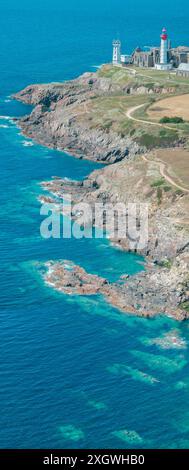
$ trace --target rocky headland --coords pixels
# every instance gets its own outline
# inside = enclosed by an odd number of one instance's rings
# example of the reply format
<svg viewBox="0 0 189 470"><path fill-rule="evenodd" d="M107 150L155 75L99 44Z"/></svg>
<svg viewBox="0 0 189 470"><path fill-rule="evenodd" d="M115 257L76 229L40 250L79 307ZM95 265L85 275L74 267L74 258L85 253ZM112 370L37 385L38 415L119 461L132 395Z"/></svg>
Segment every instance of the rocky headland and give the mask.
<svg viewBox="0 0 189 470"><path fill-rule="evenodd" d="M14 96L26 104L32 104L34 108L30 115L19 120L19 124L25 134L44 145L66 151L80 158L87 158L111 164L95 171L83 181L72 181L55 177L50 181L42 183L43 188L49 193L40 197L41 202L48 202L55 206L57 210L62 210L60 200L66 194L71 194L73 203L88 202L92 209L98 201L103 204L132 203L144 203L148 205L149 217L148 239L144 248L139 250L147 259L145 270L134 276L123 275L117 282L111 283L107 280L85 272L83 268L68 261L46 263L45 281L56 289L67 294L87 295L102 294L106 300L123 312L149 317L159 314L165 314L180 320L189 318L189 248L188 223L189 191L167 181L162 174L161 161L157 158L155 148L172 146L173 152L186 142L186 135L174 129L170 130L145 124L145 130L140 123L128 120L128 110L131 106L145 103L146 98L148 104L164 95L169 96L179 92L178 87L169 84L147 83L128 75L127 80L115 80L100 73L87 73L75 80L60 84L32 85ZM127 251L131 249L129 237L119 237L115 230L113 237L110 230L110 241L116 247ZM73 210L71 217L79 223L81 215ZM94 218L84 221L94 226L99 225ZM140 216L136 221L140 229ZM133 246L134 251L139 251Z"/></svg>
<svg viewBox="0 0 189 470"><path fill-rule="evenodd" d="M128 137L122 138L113 131L106 133L100 126L92 129L90 120L88 115L92 100L99 96L111 93L111 87L107 86L106 80L96 79L94 74L88 73L78 79L64 84L35 85L28 87L23 91L15 95L16 99L35 106L31 114L20 120L19 123L24 133L28 136L37 140L38 142L51 148L57 148L68 152L76 157L111 163L118 161L129 155L134 155L140 151L139 145L133 143L132 139Z"/></svg>
<svg viewBox="0 0 189 470"><path fill-rule="evenodd" d="M184 141L176 132L167 131L162 135L160 130L147 125L147 131L141 130L141 126L128 118L127 113L129 108L140 103L149 104L162 97L172 95L180 90L173 85L157 83L149 84L149 79L144 80L140 78L133 77L131 73L123 79L122 75L114 77L109 77L109 69L105 67L101 71L94 73L86 73L74 80L68 82L36 85L29 86L12 97L35 107L30 115L19 120L19 124L26 135L51 148L57 148L68 152L79 158L85 158L106 163L112 163L120 161L125 158L132 159L135 155L143 152L147 147L152 148L154 144L158 146L179 145Z"/></svg>

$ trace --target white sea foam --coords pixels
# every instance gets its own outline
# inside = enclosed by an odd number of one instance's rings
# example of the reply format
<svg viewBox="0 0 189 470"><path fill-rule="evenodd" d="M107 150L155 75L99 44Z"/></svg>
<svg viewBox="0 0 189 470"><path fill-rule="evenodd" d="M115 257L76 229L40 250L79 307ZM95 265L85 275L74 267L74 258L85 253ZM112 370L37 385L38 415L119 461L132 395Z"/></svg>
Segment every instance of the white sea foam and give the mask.
<svg viewBox="0 0 189 470"><path fill-rule="evenodd" d="M92 68L99 69L101 68L103 64L99 65L92 65Z"/></svg>
<svg viewBox="0 0 189 470"><path fill-rule="evenodd" d="M34 145L33 142L29 141L23 141L22 144L24 147L29 147Z"/></svg>
<svg viewBox="0 0 189 470"><path fill-rule="evenodd" d="M10 120L13 119L9 116L4 115L0 115L0 120Z"/></svg>
<svg viewBox="0 0 189 470"><path fill-rule="evenodd" d="M7 125L2 125L4 124L0 125L0 128L9 128L9 126Z"/></svg>

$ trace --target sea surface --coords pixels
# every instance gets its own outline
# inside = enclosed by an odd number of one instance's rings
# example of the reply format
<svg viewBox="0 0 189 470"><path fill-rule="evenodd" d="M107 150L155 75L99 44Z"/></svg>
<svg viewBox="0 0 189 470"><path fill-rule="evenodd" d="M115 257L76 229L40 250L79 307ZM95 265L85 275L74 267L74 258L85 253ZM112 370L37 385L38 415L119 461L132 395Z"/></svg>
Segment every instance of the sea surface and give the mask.
<svg viewBox="0 0 189 470"><path fill-rule="evenodd" d="M40 206L37 196L41 193L40 182L48 179L53 175L81 179L100 166L88 161L80 161L63 153L39 146L22 136L11 117L20 116L30 111L28 107L10 100L10 95L31 83L58 81L72 78L111 59L111 40L118 35L122 40L124 52L131 52L134 47L158 44L161 27L167 26L173 44L189 44L188 26L189 4L183 0L174 4L169 1L94 0L42 1L2 0L0 20L0 149L0 254L1 258L0 289L0 448L7 448L175 448L189 448L189 323L179 324L170 319L161 317L153 320L141 319L121 313L106 303L102 297L72 297L59 294L44 284L38 263L65 258L83 266L87 271L105 276L109 279L116 279L123 273L133 274L142 269L141 257L116 250L104 239L43 240L40 236Z"/></svg>

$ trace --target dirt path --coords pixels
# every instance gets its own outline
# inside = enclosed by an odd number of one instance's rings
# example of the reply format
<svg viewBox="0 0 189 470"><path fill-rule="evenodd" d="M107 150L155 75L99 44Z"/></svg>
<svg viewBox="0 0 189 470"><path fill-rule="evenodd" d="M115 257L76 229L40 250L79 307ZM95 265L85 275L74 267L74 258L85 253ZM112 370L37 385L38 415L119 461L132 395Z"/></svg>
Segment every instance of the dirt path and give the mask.
<svg viewBox="0 0 189 470"><path fill-rule="evenodd" d="M158 123L151 121L144 120L137 118L136 119L133 115L134 112L148 104L149 103L143 103L143 104L130 108L126 113L127 118L136 122L148 124L155 126L161 127L164 128L178 132L177 131L177 129L173 127L168 126L157 122Z"/></svg>
<svg viewBox="0 0 189 470"><path fill-rule="evenodd" d="M189 193L189 189L186 188L178 184L167 174L166 169L167 169L166 165L163 161L159 160L155 161L157 162L153 161L153 162L159 165L159 168L161 176L168 182L172 185L174 186L178 189L183 190L181 191L185 192ZM142 157L145 162L149 162L149 160L143 155Z"/></svg>

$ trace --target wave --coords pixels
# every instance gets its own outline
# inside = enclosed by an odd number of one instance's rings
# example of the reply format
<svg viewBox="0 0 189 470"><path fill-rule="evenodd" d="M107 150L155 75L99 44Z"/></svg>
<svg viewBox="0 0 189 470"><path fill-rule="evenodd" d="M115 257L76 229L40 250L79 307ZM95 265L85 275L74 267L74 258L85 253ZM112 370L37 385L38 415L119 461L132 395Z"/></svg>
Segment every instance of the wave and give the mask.
<svg viewBox="0 0 189 470"><path fill-rule="evenodd" d="M99 69L101 68L103 64L99 65L92 65L92 68Z"/></svg>
<svg viewBox="0 0 189 470"><path fill-rule="evenodd" d="M24 147L30 147L34 145L33 142L27 141L23 141L22 144Z"/></svg>
<svg viewBox="0 0 189 470"><path fill-rule="evenodd" d="M1 115L0 116L0 120L12 120L12 117L11 116Z"/></svg>

